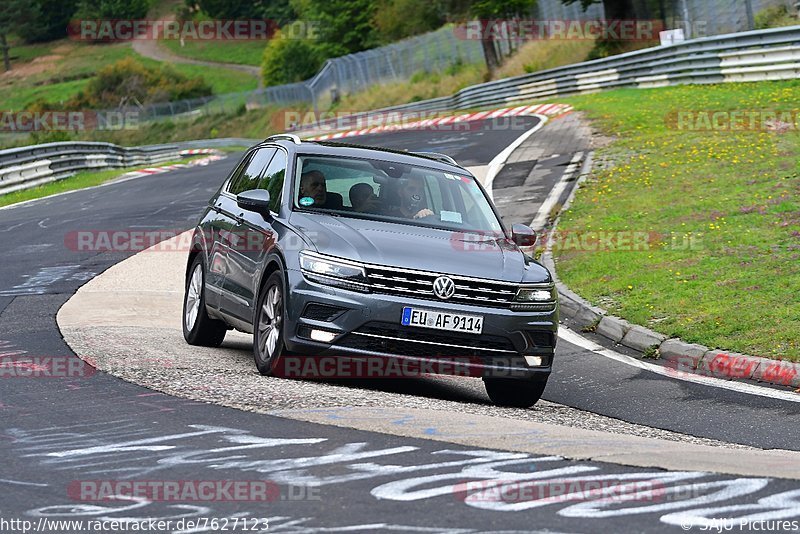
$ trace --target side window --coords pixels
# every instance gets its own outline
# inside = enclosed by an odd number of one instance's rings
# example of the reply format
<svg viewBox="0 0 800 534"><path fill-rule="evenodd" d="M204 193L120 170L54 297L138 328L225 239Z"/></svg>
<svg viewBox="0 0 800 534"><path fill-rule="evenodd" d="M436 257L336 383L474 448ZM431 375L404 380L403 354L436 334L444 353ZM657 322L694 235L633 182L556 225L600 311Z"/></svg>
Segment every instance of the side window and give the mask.
<svg viewBox="0 0 800 534"><path fill-rule="evenodd" d="M265 168L275 153L276 149L272 148L263 148L257 150L248 163L243 173L232 181L228 189L229 192L234 195L257 188L258 182Z"/></svg>
<svg viewBox="0 0 800 534"><path fill-rule="evenodd" d="M278 150L272 159L258 184L258 188L267 190L270 195L270 210L274 212L279 212L287 164L286 154L282 150Z"/></svg>
<svg viewBox="0 0 800 534"><path fill-rule="evenodd" d="M231 192L242 175L247 168L254 154L250 154L244 158L244 159L239 165L233 172L229 181L225 189L226 192Z"/></svg>

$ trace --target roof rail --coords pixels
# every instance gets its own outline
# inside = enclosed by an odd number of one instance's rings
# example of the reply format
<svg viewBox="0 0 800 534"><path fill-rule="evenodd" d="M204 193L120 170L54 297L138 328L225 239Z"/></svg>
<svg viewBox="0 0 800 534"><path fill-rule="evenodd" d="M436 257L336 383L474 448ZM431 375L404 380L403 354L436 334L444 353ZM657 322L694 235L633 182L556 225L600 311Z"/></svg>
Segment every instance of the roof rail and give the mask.
<svg viewBox="0 0 800 534"><path fill-rule="evenodd" d="M284 133L272 135L265 139L265 141L276 140L289 140L296 144L301 144L301 141L298 135L293 134Z"/></svg>
<svg viewBox="0 0 800 534"><path fill-rule="evenodd" d="M413 152L412 154L429 158L456 166L461 167L453 158L445 154L433 152Z"/></svg>

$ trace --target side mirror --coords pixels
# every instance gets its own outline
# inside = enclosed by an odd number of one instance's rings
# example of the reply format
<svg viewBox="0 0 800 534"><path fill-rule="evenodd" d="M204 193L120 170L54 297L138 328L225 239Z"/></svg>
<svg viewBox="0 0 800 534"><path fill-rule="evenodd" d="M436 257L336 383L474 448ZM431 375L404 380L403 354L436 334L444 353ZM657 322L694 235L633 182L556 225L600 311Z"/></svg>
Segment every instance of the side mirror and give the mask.
<svg viewBox="0 0 800 534"><path fill-rule="evenodd" d="M263 189L255 189L239 193L236 198L238 207L244 210L259 213L267 219L271 217L270 210L270 195L268 191Z"/></svg>
<svg viewBox="0 0 800 534"><path fill-rule="evenodd" d="M512 227L512 239L517 246L522 247L531 247L535 245L537 239L537 235L535 231L527 225L519 224L514 224Z"/></svg>

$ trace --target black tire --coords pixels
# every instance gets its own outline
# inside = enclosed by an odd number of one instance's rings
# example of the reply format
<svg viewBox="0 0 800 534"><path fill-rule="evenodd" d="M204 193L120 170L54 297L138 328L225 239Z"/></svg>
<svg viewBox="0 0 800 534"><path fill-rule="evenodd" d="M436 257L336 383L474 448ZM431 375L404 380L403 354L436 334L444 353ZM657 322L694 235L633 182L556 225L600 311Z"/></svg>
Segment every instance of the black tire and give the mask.
<svg viewBox="0 0 800 534"><path fill-rule="evenodd" d="M256 310L254 316L253 333L253 348L255 363L259 373L265 376L275 375L281 358L286 352L284 341L284 334L286 299L286 292L283 273L280 269L270 275L260 293Z"/></svg>
<svg viewBox="0 0 800 534"><path fill-rule="evenodd" d="M535 405L540 399L546 387L547 380L533 379L484 378L484 385L487 393L490 399L495 405L508 407L529 408Z"/></svg>
<svg viewBox="0 0 800 534"><path fill-rule="evenodd" d="M182 320L184 338L190 345L212 347L219 347L223 341L228 329L227 325L222 321L213 319L207 313L205 302L205 269L202 254L198 254L191 265L186 281ZM197 307L193 318L188 314L190 306L194 307L195 303Z"/></svg>

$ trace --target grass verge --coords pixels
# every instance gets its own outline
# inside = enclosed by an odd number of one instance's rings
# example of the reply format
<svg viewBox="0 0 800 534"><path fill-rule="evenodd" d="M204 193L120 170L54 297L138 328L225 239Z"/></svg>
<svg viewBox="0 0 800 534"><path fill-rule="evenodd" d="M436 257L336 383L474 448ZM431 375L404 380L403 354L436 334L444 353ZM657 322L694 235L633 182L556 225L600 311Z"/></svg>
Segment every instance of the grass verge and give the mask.
<svg viewBox="0 0 800 534"><path fill-rule="evenodd" d="M678 111L793 110L800 95L800 82L793 81L612 91L566 99L579 110L585 110L599 128L617 139L596 154L601 165L577 192L575 201L560 223L561 246L555 251L559 276L578 293L616 315L686 341L766 357L800 361L800 247L800 132L791 131L680 131L667 117ZM611 251L607 245L591 251L591 231L628 239L636 232L647 233L649 246L637 250L627 246Z"/></svg>
<svg viewBox="0 0 800 534"><path fill-rule="evenodd" d="M222 63L229 63L256 66L260 66L267 40L241 41L185 41L183 47L179 40L160 40L159 45L180 56L192 59Z"/></svg>

